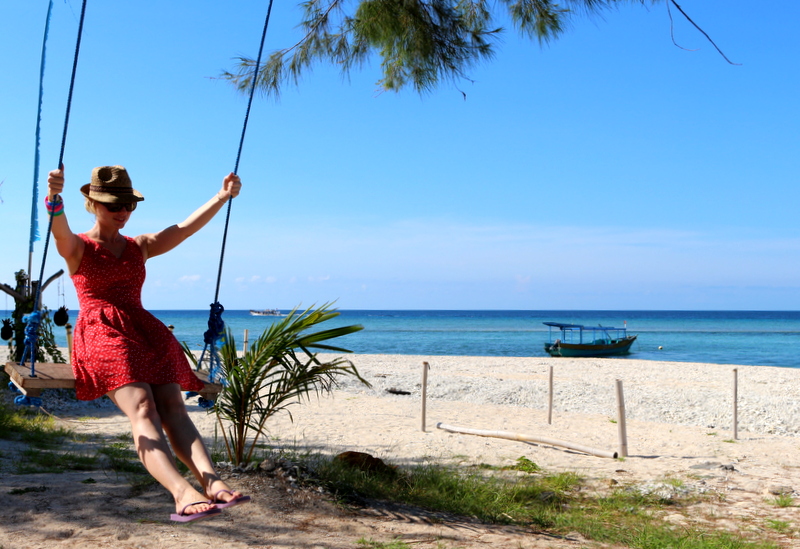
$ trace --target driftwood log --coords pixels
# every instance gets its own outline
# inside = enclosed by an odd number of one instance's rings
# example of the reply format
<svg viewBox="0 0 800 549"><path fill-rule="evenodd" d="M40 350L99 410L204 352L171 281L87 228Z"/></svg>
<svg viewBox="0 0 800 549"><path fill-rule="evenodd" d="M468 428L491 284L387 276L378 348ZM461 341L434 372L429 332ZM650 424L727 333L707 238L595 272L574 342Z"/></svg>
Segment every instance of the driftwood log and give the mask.
<svg viewBox="0 0 800 549"><path fill-rule="evenodd" d="M619 453L595 449L586 446L549 438L499 431L482 430L452 426L441 423L437 423L437 428L454 433L506 439L543 444L565 448L600 457L616 459Z"/></svg>

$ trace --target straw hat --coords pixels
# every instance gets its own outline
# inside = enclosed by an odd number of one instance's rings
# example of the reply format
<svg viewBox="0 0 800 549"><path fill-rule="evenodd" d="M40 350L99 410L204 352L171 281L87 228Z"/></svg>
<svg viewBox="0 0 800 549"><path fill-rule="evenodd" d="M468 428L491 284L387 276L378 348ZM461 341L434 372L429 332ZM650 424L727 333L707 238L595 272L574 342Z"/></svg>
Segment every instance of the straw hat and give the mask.
<svg viewBox="0 0 800 549"><path fill-rule="evenodd" d="M133 188L128 174L125 168L121 166L101 166L93 169L90 183L83 185L80 190L84 196L93 200L104 203L125 203L136 202L144 200L143 195Z"/></svg>

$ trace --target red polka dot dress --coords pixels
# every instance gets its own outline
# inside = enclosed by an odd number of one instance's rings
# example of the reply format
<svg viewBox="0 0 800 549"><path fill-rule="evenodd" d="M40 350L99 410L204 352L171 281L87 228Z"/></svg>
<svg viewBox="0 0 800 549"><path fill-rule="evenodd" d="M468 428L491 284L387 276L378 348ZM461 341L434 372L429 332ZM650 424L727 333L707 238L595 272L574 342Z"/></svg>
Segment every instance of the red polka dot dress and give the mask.
<svg viewBox="0 0 800 549"><path fill-rule="evenodd" d="M141 305L141 290L146 274L144 262L140 248L132 238L125 237L127 244L120 258L84 234L79 234L85 244L85 249L79 268L72 276L79 300L79 315L76 321L72 360L72 366L76 382L76 397L81 400L92 400L122 386L135 382L142 382L155 385L177 383L185 390L200 391L205 385L195 375L180 345L167 327Z"/></svg>

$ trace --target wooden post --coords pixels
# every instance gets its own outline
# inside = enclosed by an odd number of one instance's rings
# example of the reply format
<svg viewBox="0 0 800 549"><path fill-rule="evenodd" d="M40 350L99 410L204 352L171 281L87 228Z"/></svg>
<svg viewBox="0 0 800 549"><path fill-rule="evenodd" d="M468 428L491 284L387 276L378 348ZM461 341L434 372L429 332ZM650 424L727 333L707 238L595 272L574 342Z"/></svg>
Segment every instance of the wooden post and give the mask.
<svg viewBox="0 0 800 549"><path fill-rule="evenodd" d="M246 354L248 346L248 340L249 330L244 328L243 354Z"/></svg>
<svg viewBox="0 0 800 549"><path fill-rule="evenodd" d="M423 362L422 380L421 393L421 429L424 433L426 430L426 408L427 386L427 374L430 367L428 362Z"/></svg>
<svg viewBox="0 0 800 549"><path fill-rule="evenodd" d="M553 382L554 374L554 370L552 364L549 369L549 380L548 403L548 424L552 424L553 397L553 388L554 384Z"/></svg>
<svg viewBox="0 0 800 549"><path fill-rule="evenodd" d="M734 367L733 372L733 439L738 441L738 369Z"/></svg>
<svg viewBox="0 0 800 549"><path fill-rule="evenodd" d="M618 409L618 415L617 420L618 424L619 446L618 456L623 458L628 456L625 409L623 387L623 383L621 379L616 379L616 393Z"/></svg>
<svg viewBox="0 0 800 549"><path fill-rule="evenodd" d="M71 363L71 357L73 344L72 329L72 325L68 323L65 326L68 351L67 363Z"/></svg>

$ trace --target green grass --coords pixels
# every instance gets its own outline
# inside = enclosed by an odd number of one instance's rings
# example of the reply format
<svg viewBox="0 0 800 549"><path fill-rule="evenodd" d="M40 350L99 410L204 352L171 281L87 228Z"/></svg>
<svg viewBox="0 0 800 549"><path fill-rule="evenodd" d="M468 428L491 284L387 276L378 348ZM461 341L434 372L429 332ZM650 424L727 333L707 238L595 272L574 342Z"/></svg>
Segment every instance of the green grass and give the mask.
<svg viewBox="0 0 800 549"><path fill-rule="evenodd" d="M534 462L527 458L523 456L517 459L515 465L508 468L510 469L528 473L535 473L541 471L541 467L540 467Z"/></svg>
<svg viewBox="0 0 800 549"><path fill-rule="evenodd" d="M43 486L21 488L13 489L8 492L8 494L13 495L18 495L35 492L45 492L48 488L42 485Z"/></svg>
<svg viewBox="0 0 800 549"><path fill-rule="evenodd" d="M144 493L158 482L154 478L147 473L139 474L131 473L126 476L126 479L130 486L130 497L136 497Z"/></svg>
<svg viewBox="0 0 800 549"><path fill-rule="evenodd" d="M679 489L684 487L685 485L684 481L681 479L672 478L668 478L664 480L664 483Z"/></svg>
<svg viewBox="0 0 800 549"><path fill-rule="evenodd" d="M73 435L71 431L57 425L53 418L31 409L15 407L6 402L0 401L0 438L24 443L27 447L16 455L10 456L13 460L15 474L22 474L61 472L67 470L90 470L96 466L96 457L79 453L63 451L65 441L71 439Z"/></svg>
<svg viewBox="0 0 800 549"><path fill-rule="evenodd" d="M131 443L119 441L107 444L98 449L98 454L103 455L106 460L110 469L119 473L132 473L139 474L147 472L139 460L137 454L131 447Z"/></svg>
<svg viewBox="0 0 800 549"><path fill-rule="evenodd" d="M595 542L634 549L774 549L778 546L769 541L752 540L733 533L674 526L660 518L666 512L679 513L684 501L672 499L668 500L624 488L617 489L606 495L587 495L582 477L574 473L544 474L525 459L518 460L515 466L500 468L479 465L472 468L453 468L435 465L423 465L399 470L395 473L373 474L349 467L333 460L318 459L312 466L317 480L342 502L359 504L372 499L390 501L477 519L489 523L531 526L557 534L579 533ZM360 540L360 545L373 549L404 549L409 546L398 540L387 542ZM667 483L679 488L683 481L667 479ZM525 471L526 475L512 475L509 471Z"/></svg>
<svg viewBox="0 0 800 549"><path fill-rule="evenodd" d="M366 549L412 549L416 545L411 545L399 539L395 539L388 542L382 542L371 539L362 538L357 541L357 545ZM436 549L447 549L448 546L441 542L437 542ZM452 548L457 549L458 545ZM415 544L420 542L411 542Z"/></svg>
<svg viewBox="0 0 800 549"><path fill-rule="evenodd" d="M791 532L791 525L789 522L778 520L767 519L765 522L767 527L779 533L787 534Z"/></svg>
<svg viewBox="0 0 800 549"><path fill-rule="evenodd" d="M15 470L16 474L58 473L70 470L86 471L95 469L97 465L97 457L69 452L60 452L39 450L39 449L28 448L20 453L19 458L16 462Z"/></svg>
<svg viewBox="0 0 800 549"><path fill-rule="evenodd" d="M58 426L52 417L28 408L15 407L5 402L0 402L0 437L26 444L27 448L13 456L15 474L54 473L68 471L87 471L105 467L119 473L137 475L147 473L132 448L132 436L128 433L117 436L115 442L99 445L96 450L78 453L66 450L65 442L73 441L84 443L92 442L96 437L85 435L76 435L68 429Z"/></svg>
<svg viewBox="0 0 800 549"><path fill-rule="evenodd" d="M109 442L93 436L77 436L71 431L57 425L53 418L31 409L17 407L0 400L0 438L17 441L25 444L27 448L10 456L16 474L59 473L67 471L88 471L102 469L123 475L130 486L130 497L136 497L152 487L156 482L146 471L133 448L133 440L130 433L119 434ZM70 451L70 442L78 442L90 448L79 453ZM37 488L22 488L12 493L19 494L42 490ZM91 483L97 482L89 477L80 482ZM180 463L180 471L188 471L184 465Z"/></svg>
<svg viewBox="0 0 800 549"><path fill-rule="evenodd" d="M40 448L56 447L71 435L70 431L56 425L52 417L44 415L28 408L15 408L4 402L0 402L0 438L22 442Z"/></svg>
<svg viewBox="0 0 800 549"><path fill-rule="evenodd" d="M393 540L389 542L380 542L363 538L357 541L358 546L368 549L411 549L411 547L406 543L399 540Z"/></svg>
<svg viewBox="0 0 800 549"><path fill-rule="evenodd" d="M512 480L430 465L418 466L398 474L369 474L333 461L323 463L317 472L328 490L345 500L358 501L363 498L387 499L430 509L468 516L495 523L533 523L543 526L553 523L549 518L551 510L565 501L563 490L579 480L576 475L557 475L535 482L519 478Z"/></svg>
<svg viewBox="0 0 800 549"><path fill-rule="evenodd" d="M780 494L772 500L772 504L778 507L785 508L794 506L795 502L792 496L788 494Z"/></svg>

